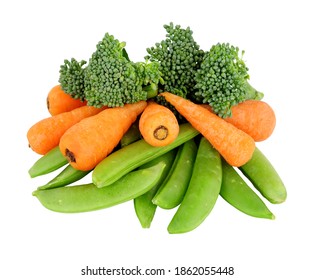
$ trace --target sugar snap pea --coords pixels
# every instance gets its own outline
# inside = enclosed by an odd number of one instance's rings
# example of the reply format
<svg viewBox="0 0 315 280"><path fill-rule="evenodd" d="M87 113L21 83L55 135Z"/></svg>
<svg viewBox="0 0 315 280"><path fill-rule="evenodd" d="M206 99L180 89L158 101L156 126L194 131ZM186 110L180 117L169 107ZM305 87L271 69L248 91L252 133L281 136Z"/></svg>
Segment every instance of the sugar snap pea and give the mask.
<svg viewBox="0 0 315 280"><path fill-rule="evenodd" d="M75 182L81 179L87 175L91 171L84 171L78 170L74 168L70 165L68 165L58 175L46 184L39 187L37 188L40 189L48 189L65 186Z"/></svg>
<svg viewBox="0 0 315 280"><path fill-rule="evenodd" d="M29 174L32 178L52 172L67 164L68 163L67 159L63 156L59 148L60 147L55 147L36 161L33 165L29 170Z"/></svg>
<svg viewBox="0 0 315 280"><path fill-rule="evenodd" d="M232 166L231 166L222 159L222 183L220 193L221 197L231 205L242 212L248 215L259 218L274 219L275 217L272 212L268 209L266 205L263 201L251 188L243 179Z"/></svg>
<svg viewBox="0 0 315 280"><path fill-rule="evenodd" d="M172 166L173 161L174 161L177 149L173 149L165 154L154 160L153 160L146 164L141 167L146 168L151 166L157 161L164 161L166 165L160 178L154 186L147 192L142 195L135 198L134 201L134 209L140 223L143 228L149 228L154 217L156 211L157 205L152 203L152 199L170 170Z"/></svg>
<svg viewBox="0 0 315 280"><path fill-rule="evenodd" d="M251 159L244 165L240 167L241 172L249 179L257 190L270 202L276 204L281 203L285 201L287 196L287 192L284 184L282 180L277 172L273 166L264 154L256 147Z"/></svg>
<svg viewBox="0 0 315 280"><path fill-rule="evenodd" d="M166 178L163 182L157 193L153 198L152 202L162 208L166 209L170 209L174 208L180 204L184 196L188 186L191 176L195 160L197 150L197 146L194 141L194 139L191 139L180 146L177 153L176 157L171 170Z"/></svg>
<svg viewBox="0 0 315 280"><path fill-rule="evenodd" d="M188 122L180 126L180 131L177 138L169 145L161 147L154 147L145 142L143 139L133 143L118 150L108 156L96 166L92 173L92 182L98 187L102 187L110 185L124 175L138 167L175 148L198 135L200 133L192 127Z"/></svg>
<svg viewBox="0 0 315 280"><path fill-rule="evenodd" d="M165 163L161 161L151 167L134 171L129 173L105 188L97 188L93 183L81 185L56 188L45 190L35 190L32 195L36 196L43 206L52 211L64 213L76 213L92 211L107 208L133 199L136 197L141 195L151 189L159 179L162 174L165 167Z"/></svg>
<svg viewBox="0 0 315 280"><path fill-rule="evenodd" d="M132 125L128 130L123 136L121 140L120 141L120 147L123 147L128 145L140 139L141 139L141 134L139 128L139 123L137 120L136 122L132 124Z"/></svg>
<svg viewBox="0 0 315 280"><path fill-rule="evenodd" d="M221 159L220 155L204 137L202 136L198 149L192 175L189 185L183 200L168 226L168 232L172 234L189 232L199 226L211 212L216 202L219 195L222 179L222 172Z"/></svg>

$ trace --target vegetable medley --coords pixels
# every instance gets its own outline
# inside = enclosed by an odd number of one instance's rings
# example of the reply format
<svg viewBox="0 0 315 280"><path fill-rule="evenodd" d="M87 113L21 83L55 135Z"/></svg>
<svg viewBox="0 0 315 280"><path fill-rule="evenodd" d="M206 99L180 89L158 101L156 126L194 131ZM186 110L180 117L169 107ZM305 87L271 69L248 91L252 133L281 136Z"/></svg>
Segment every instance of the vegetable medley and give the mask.
<svg viewBox="0 0 315 280"><path fill-rule="evenodd" d="M133 200L135 214L143 228L149 228L153 220L157 207L164 209L177 209L168 226L168 233L187 233L200 226L213 209L219 196L236 209L252 217L271 219L276 218L268 207L268 203L277 204L285 201L287 193L283 182L274 167L255 143L267 140L273 133L276 123L275 113L269 104L263 101L264 94L253 87L249 82L248 69L243 59L244 52L229 43L217 43L208 50L202 50L194 39L192 30L172 23L164 26L166 33L165 39L146 49L147 53L142 62L134 62L129 58L125 43L106 33L88 60L65 59L59 70L59 82L48 92L47 107L50 116L35 123L27 132L27 138L31 149L41 156L29 170L31 178L45 175L62 168L58 175L36 189L33 194L45 208L62 213L77 213L102 209ZM89 174L92 182L85 184L75 183Z"/></svg>

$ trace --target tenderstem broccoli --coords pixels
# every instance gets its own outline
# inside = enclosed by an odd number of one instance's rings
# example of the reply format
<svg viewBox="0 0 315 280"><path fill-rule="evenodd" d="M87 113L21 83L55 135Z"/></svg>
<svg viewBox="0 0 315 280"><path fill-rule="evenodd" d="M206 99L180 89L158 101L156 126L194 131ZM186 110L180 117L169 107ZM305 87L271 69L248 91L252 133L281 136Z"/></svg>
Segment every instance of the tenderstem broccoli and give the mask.
<svg viewBox="0 0 315 280"><path fill-rule="evenodd" d="M85 92L84 77L84 72L85 68L83 66L87 63L85 60L81 60L79 63L76 59L72 58L71 60L64 60L64 64L60 66L60 69L59 74L60 72L59 81L61 87L65 92L71 96L76 99L85 100L85 95L84 90Z"/></svg>
<svg viewBox="0 0 315 280"><path fill-rule="evenodd" d="M232 106L249 99L257 99L259 100L263 98L263 93L257 91L249 84L248 80L249 78L248 69L243 59L244 52L243 50L239 56L239 48L233 46L228 43L219 43L211 47L210 51L206 52L200 67L197 71L195 77L196 84L195 87L196 91L194 94L196 99L201 102L210 104L214 112L223 118L231 116L231 108Z"/></svg>
<svg viewBox="0 0 315 280"><path fill-rule="evenodd" d="M133 103L151 98L158 93L158 89L157 84L162 81L158 63L154 62L151 63L147 61L134 63L130 60L125 49L126 43L116 39L110 34L106 33L102 40L97 44L95 53L94 51L85 70L84 80L85 88L85 97L89 105L97 107L105 106L114 107L123 106L124 104Z"/></svg>

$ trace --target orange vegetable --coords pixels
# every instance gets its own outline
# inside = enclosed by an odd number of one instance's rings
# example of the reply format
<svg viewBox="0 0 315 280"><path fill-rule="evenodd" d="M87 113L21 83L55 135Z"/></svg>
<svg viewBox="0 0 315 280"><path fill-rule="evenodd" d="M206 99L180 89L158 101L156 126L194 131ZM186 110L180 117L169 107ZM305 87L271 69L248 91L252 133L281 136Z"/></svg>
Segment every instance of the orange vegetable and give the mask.
<svg viewBox="0 0 315 280"><path fill-rule="evenodd" d="M63 91L60 85L55 85L49 92L47 98L47 106L48 110L52 116L65 112L67 112L79 107L84 106L88 103L86 101L82 101L79 99L75 99L68 94Z"/></svg>
<svg viewBox="0 0 315 280"><path fill-rule="evenodd" d="M138 115L144 110L147 104L144 100L133 104L126 104L125 106L121 107L110 108L92 117L83 120L70 128L61 138L59 146L61 151L67 158L70 164L76 169L84 171L91 170L103 159L112 152L129 128L136 120Z"/></svg>
<svg viewBox="0 0 315 280"><path fill-rule="evenodd" d="M166 92L161 94L168 102L172 104L181 115L186 118L187 121L206 138L230 165L238 167L244 164L250 160L255 149L255 142L252 137L247 134L233 125L225 121L202 106L196 104L188 100L173 94Z"/></svg>
<svg viewBox="0 0 315 280"><path fill-rule="evenodd" d="M242 130L248 134L256 141L261 141L265 140L270 137L274 130L276 123L276 119L275 114L273 110L267 103L260 100L248 100L232 107L232 117L226 118L225 120L230 123Z"/></svg>
<svg viewBox="0 0 315 280"><path fill-rule="evenodd" d="M139 129L143 137L146 142L153 146L165 146L173 142L177 138L179 131L179 125L177 120L175 116L172 111L165 107L154 102L150 102L141 115L139 122Z"/></svg>
<svg viewBox="0 0 315 280"><path fill-rule="evenodd" d="M29 142L29 146L37 153L43 155L58 145L61 137L66 131L68 129L75 124L83 119L94 115L102 111L105 107L101 108L97 108L90 106L83 106L68 112L61 113L57 115L46 118L40 121L35 124L29 129L27 133L27 137Z"/></svg>

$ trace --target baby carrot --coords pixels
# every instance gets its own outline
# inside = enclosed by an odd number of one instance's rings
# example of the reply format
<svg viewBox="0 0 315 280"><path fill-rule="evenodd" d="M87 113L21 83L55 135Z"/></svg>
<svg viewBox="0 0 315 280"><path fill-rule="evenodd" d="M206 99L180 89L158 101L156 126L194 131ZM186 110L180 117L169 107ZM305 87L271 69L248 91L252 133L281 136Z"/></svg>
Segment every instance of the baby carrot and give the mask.
<svg viewBox="0 0 315 280"><path fill-rule="evenodd" d="M225 120L230 123L242 130L251 136L256 142L265 140L271 135L274 130L276 123L276 119L275 114L272 108L267 103L260 100L247 100L232 107L232 117L226 118Z"/></svg>
<svg viewBox="0 0 315 280"><path fill-rule="evenodd" d="M216 115L205 108L179 96L166 92L165 92L160 95L164 96L167 101L172 104L181 115L186 118L188 122L205 137L230 165L238 167L241 166L250 160L255 149L255 142L252 137Z"/></svg>
<svg viewBox="0 0 315 280"><path fill-rule="evenodd" d="M70 111L76 108L84 106L87 102L86 101L82 101L79 99L75 99L68 94L63 91L60 85L55 85L49 92L47 98L47 108L49 112L52 116L62 113Z"/></svg>
<svg viewBox="0 0 315 280"><path fill-rule="evenodd" d="M83 119L94 115L102 111L105 108L97 108L90 106L82 106L71 111L62 113L60 114L43 119L35 124L29 129L27 133L27 137L29 142L29 146L37 153L43 155L58 145L61 137L65 132L68 129L75 124Z"/></svg>
<svg viewBox="0 0 315 280"><path fill-rule="evenodd" d="M142 114L139 123L139 127L141 134L146 142L153 146L165 146L169 144L175 140L178 135L179 131L179 125L175 116L171 110L161 105L154 102L150 102Z"/></svg>
<svg viewBox="0 0 315 280"><path fill-rule="evenodd" d="M110 108L94 116L85 119L68 129L61 138L59 147L61 151L67 158L70 164L75 168L84 171L91 170L112 151L119 143L122 137L136 120L138 115L144 110L147 104L144 100L133 104L127 104L121 107Z"/></svg>

